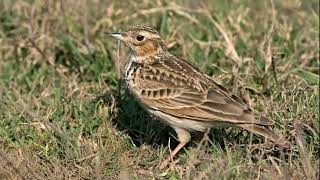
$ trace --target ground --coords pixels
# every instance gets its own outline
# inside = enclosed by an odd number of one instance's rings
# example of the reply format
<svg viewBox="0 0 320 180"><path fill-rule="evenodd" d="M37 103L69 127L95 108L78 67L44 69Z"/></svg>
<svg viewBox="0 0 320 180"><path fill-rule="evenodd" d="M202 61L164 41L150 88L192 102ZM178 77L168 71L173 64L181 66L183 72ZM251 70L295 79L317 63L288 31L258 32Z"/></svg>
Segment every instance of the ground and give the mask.
<svg viewBox="0 0 320 180"><path fill-rule="evenodd" d="M316 179L319 175L319 157L320 153L319 128L319 0L281 0L259 1L251 0L207 0L195 1L189 0L172 2L168 0L149 1L85 0L48 1L38 0L1 0L0 6L0 179L189 179ZM292 149L283 150L263 138L235 128L214 128L202 137L194 134L194 140L179 153L171 166L161 172L158 168L159 164L177 143L174 131L146 113L126 90L121 77L129 52L124 45L106 36L106 32L116 32L138 24L148 24L158 29L172 53L189 61L224 85L232 92L242 97L245 102L267 116L275 122L274 131L280 134L292 144Z"/></svg>

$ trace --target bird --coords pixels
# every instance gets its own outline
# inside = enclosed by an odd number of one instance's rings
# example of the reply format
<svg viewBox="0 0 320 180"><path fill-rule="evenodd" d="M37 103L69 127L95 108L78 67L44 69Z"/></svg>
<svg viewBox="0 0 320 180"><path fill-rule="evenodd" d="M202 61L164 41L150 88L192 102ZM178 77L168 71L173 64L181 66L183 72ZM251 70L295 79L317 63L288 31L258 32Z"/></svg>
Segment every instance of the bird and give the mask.
<svg viewBox="0 0 320 180"><path fill-rule="evenodd" d="M165 168L179 151L182 148L191 140L191 132L204 132L208 129L221 126L239 127L256 134L263 136L278 145L284 148L290 148L289 143L270 129L274 123L259 112L255 111L243 102L241 98L232 94L212 77L202 72L199 68L187 61L177 57L170 53L164 41L157 30L149 26L143 25L136 25L123 32L108 33L108 35L125 43L131 52L123 74L125 82L130 92L147 112L157 117L175 130L179 143L166 159L161 162L160 169Z"/></svg>

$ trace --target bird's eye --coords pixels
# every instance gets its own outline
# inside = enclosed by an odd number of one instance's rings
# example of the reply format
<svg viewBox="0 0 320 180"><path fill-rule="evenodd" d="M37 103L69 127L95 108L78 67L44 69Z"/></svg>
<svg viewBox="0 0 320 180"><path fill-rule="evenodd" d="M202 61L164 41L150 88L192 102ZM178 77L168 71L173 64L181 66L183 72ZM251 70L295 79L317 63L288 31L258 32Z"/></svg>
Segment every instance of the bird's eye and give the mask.
<svg viewBox="0 0 320 180"><path fill-rule="evenodd" d="M144 36L140 35L139 35L136 37L137 41L142 41L144 38Z"/></svg>

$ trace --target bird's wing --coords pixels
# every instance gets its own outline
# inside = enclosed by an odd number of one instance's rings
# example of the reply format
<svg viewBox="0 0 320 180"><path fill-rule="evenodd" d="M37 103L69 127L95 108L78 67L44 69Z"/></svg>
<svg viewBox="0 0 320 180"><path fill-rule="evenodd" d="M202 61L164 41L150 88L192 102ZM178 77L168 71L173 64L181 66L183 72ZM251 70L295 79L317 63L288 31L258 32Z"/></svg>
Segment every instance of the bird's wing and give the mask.
<svg viewBox="0 0 320 180"><path fill-rule="evenodd" d="M139 72L140 73L135 80L137 90L140 94L140 100L149 107L179 118L196 120L206 123L217 121L238 124L251 124L272 125L271 121L264 117L254 113L243 103L235 96L227 92L223 87L218 84L211 78L202 73L195 67L185 61L177 59L169 60L150 65Z"/></svg>

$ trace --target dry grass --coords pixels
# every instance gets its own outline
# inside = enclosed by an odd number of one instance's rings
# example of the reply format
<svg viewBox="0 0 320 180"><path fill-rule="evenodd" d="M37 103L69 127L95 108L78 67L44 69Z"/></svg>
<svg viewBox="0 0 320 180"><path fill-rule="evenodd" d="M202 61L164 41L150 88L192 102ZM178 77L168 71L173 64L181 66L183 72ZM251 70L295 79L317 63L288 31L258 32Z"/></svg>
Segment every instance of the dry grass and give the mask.
<svg viewBox="0 0 320 180"><path fill-rule="evenodd" d="M81 0L77 1L3 0L0 4L0 161L0 179L200 179L317 179L319 175L319 157L320 153L319 130L319 4L317 0L303 1L299 0L273 1L234 0L226 2L221 0L207 1L151 1L147 0L135 1L109 1L97 0L93 1ZM215 77L235 93L242 96L247 103L264 113L276 122L275 131L281 134L292 143L293 148L285 152L260 137L255 136L239 129L213 129L200 141L193 142L178 155L176 163L162 173L156 167L169 152L168 145L172 147L177 143L172 130L147 115L127 92L119 79L119 75L127 57L126 47L104 36L105 31L118 31L137 24L148 24L158 28L169 47L171 52L178 56L188 59L210 75Z"/></svg>

